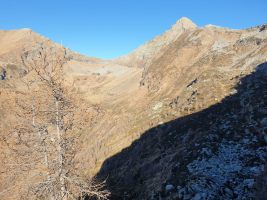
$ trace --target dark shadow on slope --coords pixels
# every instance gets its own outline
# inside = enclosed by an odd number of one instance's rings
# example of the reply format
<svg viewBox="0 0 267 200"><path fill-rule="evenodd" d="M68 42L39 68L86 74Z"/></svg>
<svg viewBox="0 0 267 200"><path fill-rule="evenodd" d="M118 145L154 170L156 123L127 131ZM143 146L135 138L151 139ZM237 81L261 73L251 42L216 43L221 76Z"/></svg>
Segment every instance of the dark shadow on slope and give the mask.
<svg viewBox="0 0 267 200"><path fill-rule="evenodd" d="M199 178L188 171L188 164L195 160L204 156L207 159L218 152L219 144L228 141L232 143L243 141L245 137L249 140L255 139L256 143L251 144L251 148L265 147L267 142L264 138L264 131L267 135L267 128L263 129L262 119L267 116L267 63L263 63L257 67L255 72L241 79L240 84L234 88L238 91L230 96L226 97L219 103L199 112L183 117L177 119L155 127L143 133L141 137L119 153L109 158L103 163L102 167L97 176L98 180L107 178L107 187L111 191L112 195L111 199L158 199L162 198L169 199L180 199L182 196L171 194L173 191L177 191L176 186L185 186L191 181ZM253 166L266 165L266 162L251 156L251 159L244 160L244 166L250 165ZM215 188L219 196L226 195L221 188ZM236 190L229 194L229 199L237 198ZM254 178L251 176L247 175L244 179ZM236 180L239 180L241 175L237 174ZM227 180L224 185L232 181L234 180ZM203 152L205 149L211 153ZM213 180L209 176L207 180ZM209 184L217 184L214 181ZM234 186L228 186L233 189Z"/></svg>

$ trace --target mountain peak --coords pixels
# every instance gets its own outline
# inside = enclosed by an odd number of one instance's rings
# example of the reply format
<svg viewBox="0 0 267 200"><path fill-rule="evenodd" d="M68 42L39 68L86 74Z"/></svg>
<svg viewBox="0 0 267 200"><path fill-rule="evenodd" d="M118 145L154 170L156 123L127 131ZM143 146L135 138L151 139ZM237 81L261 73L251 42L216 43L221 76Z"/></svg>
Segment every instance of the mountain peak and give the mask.
<svg viewBox="0 0 267 200"><path fill-rule="evenodd" d="M185 17L180 18L179 20L177 20L175 25L173 25L173 27L177 27L181 28L186 29L196 28L197 26L196 24L192 22L189 18Z"/></svg>

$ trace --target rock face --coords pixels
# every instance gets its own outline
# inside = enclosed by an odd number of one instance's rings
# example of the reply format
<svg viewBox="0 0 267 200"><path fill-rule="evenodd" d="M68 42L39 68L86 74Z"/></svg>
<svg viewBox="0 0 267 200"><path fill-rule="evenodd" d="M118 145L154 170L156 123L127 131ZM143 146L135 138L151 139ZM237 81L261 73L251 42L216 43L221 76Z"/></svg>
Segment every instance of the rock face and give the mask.
<svg viewBox="0 0 267 200"><path fill-rule="evenodd" d="M266 125L267 107L267 72L266 68L267 48L267 33L265 25L242 30L234 30L213 26L198 27L187 18L182 18L166 32L143 45L129 54L113 60L105 60L84 56L68 50L69 61L64 65L66 74L74 89L91 108L92 115L84 132L80 134L75 169L85 178L96 175L100 179L107 179L107 186L112 193L111 199L248 199L266 195L265 184L267 157L266 147L267 129ZM0 73L1 77L6 73L0 82L0 126L0 138L5 135L10 122L16 118L10 111L15 100L14 94L21 90L19 80L29 72L23 67L20 58L24 49L29 50L36 44L40 43L57 48L63 47L27 29L10 31L0 31ZM22 172L14 178L8 168L8 148L1 138L0 143L0 168L4 173L0 173L0 199L20 199L19 192L35 182L25 182L28 172Z"/></svg>

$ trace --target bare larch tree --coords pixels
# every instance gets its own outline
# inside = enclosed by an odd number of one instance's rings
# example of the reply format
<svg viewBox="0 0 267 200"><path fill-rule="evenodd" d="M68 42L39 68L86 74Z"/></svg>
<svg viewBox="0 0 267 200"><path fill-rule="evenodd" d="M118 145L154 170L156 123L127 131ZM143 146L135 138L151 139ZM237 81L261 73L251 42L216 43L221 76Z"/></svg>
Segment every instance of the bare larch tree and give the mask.
<svg viewBox="0 0 267 200"><path fill-rule="evenodd" d="M30 170L35 184L30 184L26 199L29 195L33 198L38 199L65 200L82 198L86 196L98 199L107 199L109 195L108 191L104 189L104 182L98 182L94 180L85 180L77 174L74 168L74 157L77 150L76 145L78 134L82 127L82 116L87 108L80 100L67 80L64 71L64 65L69 60L66 48L57 46L51 47L47 47L40 43L37 47L30 51L25 51L22 57L22 62L28 71L27 75L23 78L23 92L18 93L16 104L18 122L11 133L16 135L19 141L15 144L10 145L20 158L19 162L21 166L25 166L25 170Z"/></svg>

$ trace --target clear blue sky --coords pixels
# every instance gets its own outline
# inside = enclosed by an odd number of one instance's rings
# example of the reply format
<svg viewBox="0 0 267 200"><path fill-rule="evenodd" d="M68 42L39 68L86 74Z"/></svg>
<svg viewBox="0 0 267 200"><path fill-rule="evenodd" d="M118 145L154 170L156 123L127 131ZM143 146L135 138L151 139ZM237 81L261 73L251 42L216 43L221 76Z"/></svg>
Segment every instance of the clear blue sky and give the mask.
<svg viewBox="0 0 267 200"><path fill-rule="evenodd" d="M153 37L160 34L166 30L181 17L185 16L189 18L199 26L203 26L206 24L211 24L228 27L236 29L245 28L262 24L267 22L267 0L160 0L58 0L0 0L0 29L9 29L30 28L39 33L59 43L62 41L64 45L71 49L87 55L104 58L113 58L127 53Z"/></svg>

